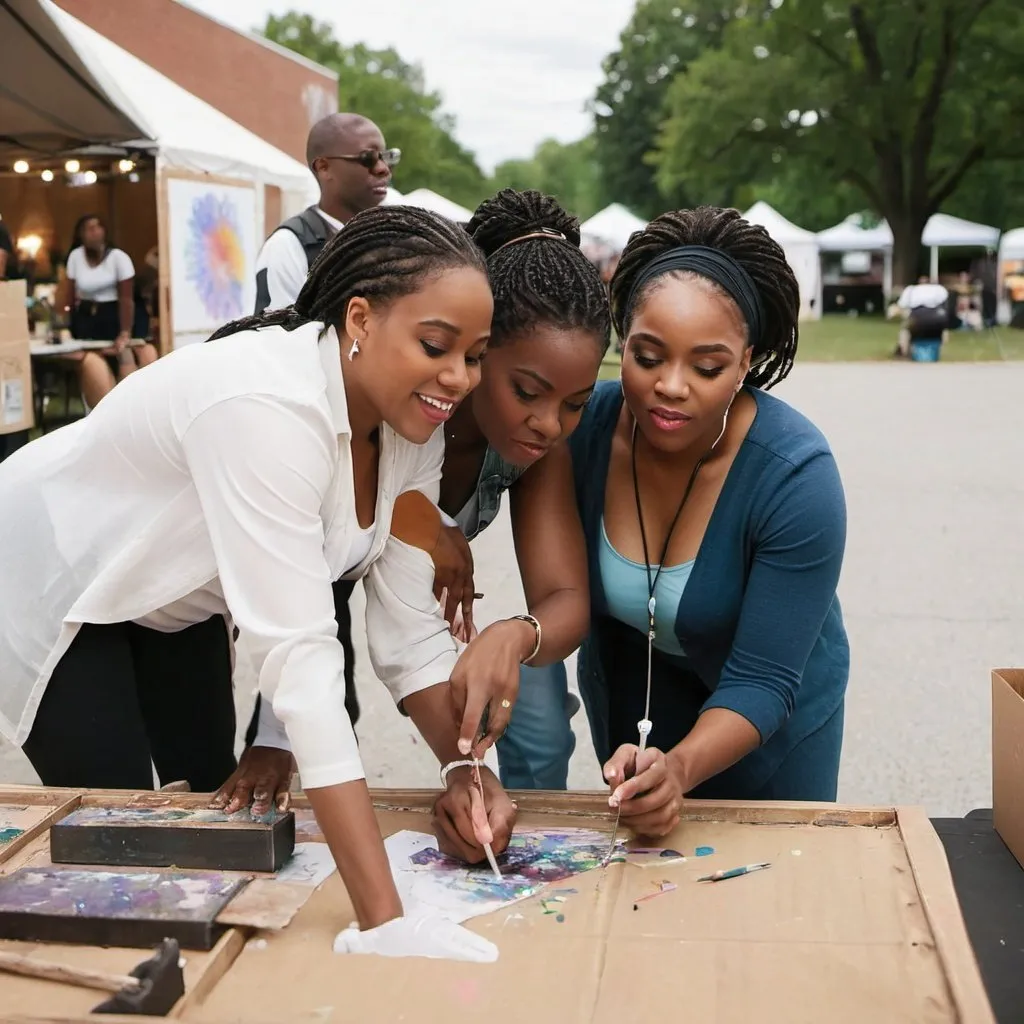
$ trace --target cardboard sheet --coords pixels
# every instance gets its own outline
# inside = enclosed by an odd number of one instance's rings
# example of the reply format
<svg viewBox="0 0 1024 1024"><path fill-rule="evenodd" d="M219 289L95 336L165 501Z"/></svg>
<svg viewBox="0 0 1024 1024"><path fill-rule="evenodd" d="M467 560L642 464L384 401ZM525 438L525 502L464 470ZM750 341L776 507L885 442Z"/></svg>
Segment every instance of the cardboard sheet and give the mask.
<svg viewBox="0 0 1024 1024"><path fill-rule="evenodd" d="M995 829L1019 862L1024 866L1024 758L1024 669L999 669L992 672L992 755L993 811Z"/></svg>
<svg viewBox="0 0 1024 1024"><path fill-rule="evenodd" d="M267 944L249 944L201 1007L191 1008L189 1017L208 1022L371 1019L445 1022L467 1015L496 1024L533 1020L619 1024L624 1019L648 1021L685 1018L718 1022L861 1024L871 1020L917 1024L989 1019L962 1016L954 1003L896 818L882 827L687 821L662 842L684 854L711 845L716 853L657 870L617 864L558 883L579 890L560 905L564 921L542 911L543 894L467 924L499 945L500 960L491 966L408 959L400 968L384 959L336 956L331 950L333 936L352 919L351 906L339 877L334 875L311 899L286 931L262 936ZM769 870L718 883L696 883L697 875L756 861L772 861ZM383 811L379 816L384 834L423 826L424 814ZM581 819L524 814L524 826L582 824ZM634 901L664 877L679 888L633 907Z"/></svg>
<svg viewBox="0 0 1024 1024"><path fill-rule="evenodd" d="M645 868L628 861L559 881L537 895L466 924L499 945L500 958L494 965L334 955L332 939L354 916L339 874L331 874L283 930L232 929L214 952L186 954L187 993L173 1016L197 1024L381 1021L438 1022L470 1018L494 1024L557 1021L572 1024L691 1020L728 1024L875 1024L992 1024L992 1018L962 922L941 845L921 810L836 808L830 805L720 804L687 803L685 821L660 843L688 857ZM81 1018L101 995L68 986L0 974L0 1007L4 1016L69 1021ZM602 798L587 794L518 794L523 828L611 828ZM430 793L389 790L376 793L381 834L429 830ZM145 951L51 946L32 955L124 972L145 956ZM0 873L49 859L43 835L0 866ZM700 874L768 860L770 869L716 883L698 883ZM636 901L667 880L677 888L649 900ZM85 794L82 801L111 800L111 795ZM122 802L160 799L119 794ZM543 901L557 892L556 914ZM711 855L696 857L697 846L714 848Z"/></svg>

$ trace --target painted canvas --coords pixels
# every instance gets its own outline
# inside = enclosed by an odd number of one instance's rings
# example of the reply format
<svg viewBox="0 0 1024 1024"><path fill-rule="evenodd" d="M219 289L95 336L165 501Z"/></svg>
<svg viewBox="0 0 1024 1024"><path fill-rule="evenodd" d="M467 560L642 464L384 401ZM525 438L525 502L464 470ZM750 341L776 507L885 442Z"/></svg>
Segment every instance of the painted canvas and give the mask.
<svg viewBox="0 0 1024 1024"><path fill-rule="evenodd" d="M265 816L253 817L248 807L228 815L219 810L199 807L125 807L87 806L71 812L61 820L61 824L90 827L121 825L159 826L176 825L190 826L195 825L230 826L272 824L282 815L272 808Z"/></svg>
<svg viewBox="0 0 1024 1024"><path fill-rule="evenodd" d="M526 830L515 833L505 852L497 858L501 879L497 879L488 867L470 867L441 853L433 836L409 831L395 833L385 841L392 870L404 905L423 905L451 920L458 922L493 912L542 891L546 885L598 867L607 851L609 835L592 829L563 828L555 830ZM625 853L625 843L619 843L619 852Z"/></svg>
<svg viewBox="0 0 1024 1024"><path fill-rule="evenodd" d="M258 251L256 190L251 186L223 184L170 177L167 182L169 249L171 269L171 306L175 346L203 340L225 322L252 313L255 301L255 261Z"/></svg>
<svg viewBox="0 0 1024 1024"><path fill-rule="evenodd" d="M215 872L111 872L47 867L21 869L0 878L0 937L105 945L143 946L159 942L166 934L193 948L210 948L216 937L215 917L248 880Z"/></svg>
<svg viewBox="0 0 1024 1024"><path fill-rule="evenodd" d="M55 811L54 805L24 805L0 804L0 860L8 847Z"/></svg>

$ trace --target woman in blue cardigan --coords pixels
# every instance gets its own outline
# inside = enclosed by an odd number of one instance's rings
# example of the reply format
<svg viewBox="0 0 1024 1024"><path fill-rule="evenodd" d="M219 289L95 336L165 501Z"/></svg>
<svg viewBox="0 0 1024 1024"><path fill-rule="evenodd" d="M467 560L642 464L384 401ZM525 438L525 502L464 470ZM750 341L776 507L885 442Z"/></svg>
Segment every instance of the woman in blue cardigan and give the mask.
<svg viewBox="0 0 1024 1024"><path fill-rule="evenodd" d="M612 320L624 343L620 383L601 384L571 441L577 500L587 541L592 625L579 657L579 681L597 753L624 823L645 834L663 834L676 823L683 795L716 799L833 801L836 794L850 653L836 593L845 544L845 500L837 468L825 438L802 414L764 392L789 374L797 346L798 285L779 245L733 210L706 208L664 214L630 239L611 284Z"/></svg>

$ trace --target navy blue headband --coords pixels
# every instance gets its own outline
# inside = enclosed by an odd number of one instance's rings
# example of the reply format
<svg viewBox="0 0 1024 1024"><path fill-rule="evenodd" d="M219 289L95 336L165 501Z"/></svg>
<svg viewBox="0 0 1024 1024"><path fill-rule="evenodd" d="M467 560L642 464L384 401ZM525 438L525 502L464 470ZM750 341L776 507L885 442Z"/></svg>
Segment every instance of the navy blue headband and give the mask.
<svg viewBox="0 0 1024 1024"><path fill-rule="evenodd" d="M627 299L623 320L628 322L636 301L644 286L657 276L676 270L690 271L715 282L737 303L747 325L749 344L756 346L761 341L764 319L764 310L759 293L751 277L741 265L721 250L701 245L683 245L663 252L640 270Z"/></svg>

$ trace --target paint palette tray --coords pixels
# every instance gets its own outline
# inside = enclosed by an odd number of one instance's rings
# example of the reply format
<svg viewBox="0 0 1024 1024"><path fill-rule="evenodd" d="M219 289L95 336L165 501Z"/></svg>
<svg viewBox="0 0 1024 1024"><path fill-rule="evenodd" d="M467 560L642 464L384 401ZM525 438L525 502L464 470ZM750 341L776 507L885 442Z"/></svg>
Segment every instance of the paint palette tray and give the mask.
<svg viewBox="0 0 1024 1024"><path fill-rule="evenodd" d="M193 868L228 871L276 872L292 854L295 846L295 820L292 812L273 812L265 819L254 819L247 810L228 815L221 811L199 807L115 807L94 805L79 808L54 824L50 830L50 858L56 864Z"/></svg>
<svg viewBox="0 0 1024 1024"><path fill-rule="evenodd" d="M24 867L0 878L0 938L107 946L149 947L159 944L164 937L177 939L183 948L210 950L225 929L215 918L249 880L214 872L129 872L93 871L55 867Z"/></svg>

